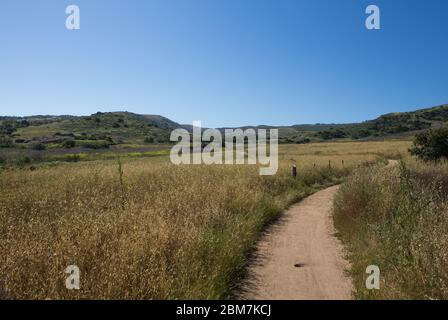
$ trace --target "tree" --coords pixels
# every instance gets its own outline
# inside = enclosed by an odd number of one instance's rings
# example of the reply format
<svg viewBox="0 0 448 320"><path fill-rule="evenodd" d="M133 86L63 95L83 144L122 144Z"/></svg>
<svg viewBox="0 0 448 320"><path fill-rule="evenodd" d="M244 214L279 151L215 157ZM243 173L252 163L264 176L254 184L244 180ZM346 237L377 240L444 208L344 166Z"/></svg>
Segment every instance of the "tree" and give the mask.
<svg viewBox="0 0 448 320"><path fill-rule="evenodd" d="M409 150L411 154L416 156L425 161L438 161L443 158L448 159L448 127L439 127L441 128L431 129L424 132L416 135L413 143L413 147Z"/></svg>

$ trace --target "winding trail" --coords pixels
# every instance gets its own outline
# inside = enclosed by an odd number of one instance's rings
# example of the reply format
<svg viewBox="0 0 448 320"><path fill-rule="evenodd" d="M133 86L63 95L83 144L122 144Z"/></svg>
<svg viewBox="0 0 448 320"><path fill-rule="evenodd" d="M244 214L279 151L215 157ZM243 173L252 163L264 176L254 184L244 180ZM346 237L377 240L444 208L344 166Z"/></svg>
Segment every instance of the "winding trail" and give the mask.
<svg viewBox="0 0 448 320"><path fill-rule="evenodd" d="M350 265L344 258L343 246L334 235L335 231L331 214L333 198L339 186L333 186L309 196L286 211L275 225L271 226L259 242L254 260L249 267L247 279L243 283L239 297L241 299L268 299L272 300L287 299L295 300L322 299L350 299L352 290L351 279L345 275L345 271Z"/></svg>
<svg viewBox="0 0 448 320"><path fill-rule="evenodd" d="M306 198L293 206L283 214L279 221L270 227L257 245L256 253L248 269L248 275L241 286L240 291L237 297L241 299L298 300L351 299L353 288L351 280L344 272L349 268L349 264L344 258L344 249L341 243L334 235L335 231L331 214L334 196L340 186L334 186L318 192ZM398 165L398 160L389 160L385 168L390 168Z"/></svg>

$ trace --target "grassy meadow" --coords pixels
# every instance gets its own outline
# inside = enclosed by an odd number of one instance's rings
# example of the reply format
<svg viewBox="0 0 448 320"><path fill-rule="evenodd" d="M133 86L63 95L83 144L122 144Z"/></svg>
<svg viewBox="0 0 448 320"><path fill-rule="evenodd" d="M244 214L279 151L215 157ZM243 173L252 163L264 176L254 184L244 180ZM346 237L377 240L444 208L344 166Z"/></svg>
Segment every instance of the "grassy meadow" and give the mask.
<svg viewBox="0 0 448 320"><path fill-rule="evenodd" d="M229 297L239 278L243 276L248 255L267 224L275 219L290 204L309 194L326 186L341 182L349 173L367 163L373 163L385 158L398 158L404 155L410 143L405 141L384 141L380 142L349 142L296 145L281 145L279 149L280 171L274 176L259 176L258 167L249 165L197 165L173 166L167 156L144 158L127 157L120 160L107 160L71 163L57 162L39 164L35 167L6 167L0 170L0 299L220 299ZM64 268L73 264L79 266L81 273L80 290L66 290ZM298 166L298 178L292 178L290 172L293 163Z"/></svg>
<svg viewBox="0 0 448 320"><path fill-rule="evenodd" d="M351 273L356 290L355 297L361 299L448 299L448 164L426 164L407 157L400 164L390 169L378 166L357 169L342 186L335 200L334 219L341 238L349 250L349 259L352 264ZM381 273L379 290L369 290L365 289L366 269L367 265L378 265Z"/></svg>

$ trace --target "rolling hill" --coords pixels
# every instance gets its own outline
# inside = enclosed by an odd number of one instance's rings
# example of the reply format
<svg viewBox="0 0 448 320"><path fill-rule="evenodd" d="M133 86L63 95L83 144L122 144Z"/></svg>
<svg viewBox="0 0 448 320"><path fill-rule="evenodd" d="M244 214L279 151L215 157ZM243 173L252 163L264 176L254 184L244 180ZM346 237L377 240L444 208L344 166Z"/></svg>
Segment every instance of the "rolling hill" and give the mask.
<svg viewBox="0 0 448 320"><path fill-rule="evenodd" d="M110 112L106 113L98 112L89 116L49 116L17 117L0 117L0 132L3 136L3 140L20 146L38 144L68 146L85 146L95 148L95 145L99 148L114 144L135 143L165 143L169 141L169 133L180 125L164 117L156 115L141 115L128 112ZM67 141L74 141L68 144Z"/></svg>
<svg viewBox="0 0 448 320"><path fill-rule="evenodd" d="M345 124L307 124L279 127L279 138L281 143L305 143L313 141L349 139L357 140L362 139L370 139L390 137L411 137L416 133L431 127L448 124L448 104L435 107L422 109L411 112L392 113L383 115L373 120L369 120L361 123ZM258 126L253 128L275 128L268 126Z"/></svg>
<svg viewBox="0 0 448 320"><path fill-rule="evenodd" d="M168 143L170 132L174 129L182 127L191 130L191 125L183 125L159 115L143 115L127 112L98 112L89 116L74 116L66 115L56 116L48 115L24 117L0 117L0 147L19 148L62 148L83 147L95 149L107 148L111 145L132 144L157 144ZM313 141L355 139L371 139L387 137L408 137L420 131L431 127L443 125L448 122L448 104L435 107L407 112L385 114L373 120L369 120L361 123L345 124L308 124L278 127L280 143L307 143ZM263 126L251 127L247 126L241 129L254 128L275 128L270 126Z"/></svg>

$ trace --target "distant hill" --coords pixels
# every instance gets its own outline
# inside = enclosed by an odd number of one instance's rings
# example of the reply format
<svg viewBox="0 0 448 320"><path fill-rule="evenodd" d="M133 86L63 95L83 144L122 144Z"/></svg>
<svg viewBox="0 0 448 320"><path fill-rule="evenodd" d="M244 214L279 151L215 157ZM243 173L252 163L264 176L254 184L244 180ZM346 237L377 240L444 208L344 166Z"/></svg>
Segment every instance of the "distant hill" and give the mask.
<svg viewBox="0 0 448 320"><path fill-rule="evenodd" d="M447 124L448 120L448 104L439 106L410 112L392 113L383 115L373 120L369 120L361 123L343 124L301 124L290 126L285 126L275 127L279 129L279 137L280 143L306 143L314 141L336 140L353 139L351 140L366 139L372 139L390 137L410 137L419 132L428 128ZM261 128L269 129L274 127L264 125L262 126L252 126L243 127L243 129L252 128L256 129Z"/></svg>
<svg viewBox="0 0 448 320"><path fill-rule="evenodd" d="M329 129L318 132L318 137L325 139L344 138L357 139L361 139L377 137L400 136L412 135L420 131L436 126L445 125L448 121L448 105L442 105L440 106L409 112L392 113L383 115L375 119L356 124L347 125L336 128Z"/></svg>
<svg viewBox="0 0 448 320"><path fill-rule="evenodd" d="M75 141L79 146L96 147L107 147L107 145L129 143L165 143L169 141L169 135L172 130L181 126L170 119L157 115L141 115L128 112L109 112L105 113L99 112L88 116L43 116L21 117L0 117L0 134L3 135L3 140L8 139L16 144L62 144L68 140Z"/></svg>
<svg viewBox="0 0 448 320"><path fill-rule="evenodd" d="M0 147L39 148L43 146L67 148L76 146L92 148L105 148L113 144L139 144L168 143L171 130L178 128L185 128L191 131L191 125L183 125L159 115L143 115L127 112L98 112L89 116L77 116L63 115L59 116L45 115L22 117L0 117ZM307 124L278 127L280 143L306 143L314 141L354 139L371 139L397 136L401 137L411 136L417 132L428 128L448 124L448 105L442 105L436 107L407 112L385 114L373 120L369 120L361 123L345 124ZM244 127L241 129L254 128L275 128L264 125L255 127Z"/></svg>

